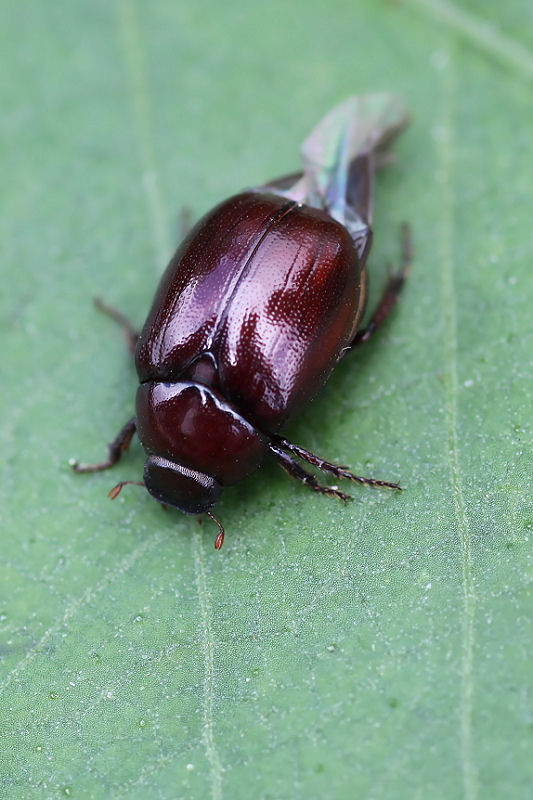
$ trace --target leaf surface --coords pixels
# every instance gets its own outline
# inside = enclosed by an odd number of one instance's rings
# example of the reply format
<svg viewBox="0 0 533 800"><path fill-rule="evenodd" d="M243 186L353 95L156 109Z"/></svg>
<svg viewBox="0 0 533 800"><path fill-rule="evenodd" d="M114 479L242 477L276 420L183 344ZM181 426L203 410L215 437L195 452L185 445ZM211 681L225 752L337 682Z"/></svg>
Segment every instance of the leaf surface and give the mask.
<svg viewBox="0 0 533 800"><path fill-rule="evenodd" d="M5 23L0 30L2 163L1 440L0 774L3 797L162 800L178 798L475 798L528 797L533 777L531 483L532 334L531 129L533 10L524 0L495 4L434 0L248 4L159 0L152 3L59 0L51 5L3 3ZM412 223L417 254L401 303L378 336L343 361L323 391L288 433L296 443L365 474L403 483L402 494L353 488L349 507L309 493L271 465L226 494L217 510L228 532L222 553L213 550L214 525L161 510L145 493L132 487L111 504L105 493L119 479L139 479L144 458L137 444L112 474L73 475L67 459L100 459L106 443L132 414L136 378L119 333L90 303L99 294L141 324L161 271L178 238L179 211L185 204L198 216L226 195L298 169L298 145L325 112L351 93L397 91L412 110L413 122L397 143L397 161L378 176L371 288L374 300L399 252L399 223Z"/></svg>

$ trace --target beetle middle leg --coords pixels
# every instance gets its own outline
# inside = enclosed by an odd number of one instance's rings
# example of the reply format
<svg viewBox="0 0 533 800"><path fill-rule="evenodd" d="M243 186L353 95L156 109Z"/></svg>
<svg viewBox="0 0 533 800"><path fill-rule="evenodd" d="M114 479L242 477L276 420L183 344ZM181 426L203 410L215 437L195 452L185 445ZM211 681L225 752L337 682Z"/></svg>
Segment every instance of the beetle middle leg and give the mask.
<svg viewBox="0 0 533 800"><path fill-rule="evenodd" d="M94 304L98 309L117 322L120 326L125 336L128 349L132 355L134 355L138 339L139 339L140 333L119 310L105 303L98 297L94 299Z"/></svg>
<svg viewBox="0 0 533 800"><path fill-rule="evenodd" d="M350 345L352 348L359 344L366 343L388 316L396 304L399 294L406 280L410 264L412 260L413 252L410 228L408 224L402 225L402 263L399 271L390 275L379 303L365 328L359 330L355 335Z"/></svg>
<svg viewBox="0 0 533 800"><path fill-rule="evenodd" d="M335 488L323 486L319 484L315 476L305 470L287 453L282 448L271 442L269 448L282 467L290 476L299 480L314 491L335 497L342 500L345 503L352 498L347 495Z"/></svg>
<svg viewBox="0 0 533 800"><path fill-rule="evenodd" d="M94 472L108 469L115 465L120 459L123 453L128 450L133 436L136 431L136 420L132 417L123 427L112 442L108 446L108 458L100 462L89 464L79 464L75 461L71 463L72 469L76 472Z"/></svg>
<svg viewBox="0 0 533 800"><path fill-rule="evenodd" d="M365 485L377 487L385 487L395 489L401 491L401 487L396 483L355 475L345 467L328 462L299 446L282 437L276 436L274 440L276 444L276 448L275 455L282 448L289 451L301 459L311 464L324 472L331 474L337 478L341 479L345 479ZM273 444L269 445L273 450Z"/></svg>

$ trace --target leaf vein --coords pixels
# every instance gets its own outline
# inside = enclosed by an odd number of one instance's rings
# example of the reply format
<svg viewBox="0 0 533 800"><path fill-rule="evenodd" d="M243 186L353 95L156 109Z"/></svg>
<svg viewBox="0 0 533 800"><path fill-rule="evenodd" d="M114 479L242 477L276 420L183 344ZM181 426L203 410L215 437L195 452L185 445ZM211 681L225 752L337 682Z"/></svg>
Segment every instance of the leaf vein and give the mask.
<svg viewBox="0 0 533 800"><path fill-rule="evenodd" d="M473 663L475 599L472 573L471 528L467 512L460 467L459 443L457 434L458 416L457 402L458 390L457 363L457 323L455 298L453 232L453 170L454 146L452 104L456 89L451 54L448 54L447 65L444 75L445 110L438 154L443 179L442 190L443 219L442 230L442 285L445 355L447 374L445 378L447 443L450 477L452 486L456 523L460 537L461 551L463 626L462 634L460 735L461 743L463 791L466 800L474 800L477 796L477 781L473 755L472 715L473 711Z"/></svg>
<svg viewBox="0 0 533 800"><path fill-rule="evenodd" d="M222 800L222 768L214 737L214 718L213 711L215 687L214 660L214 647L208 586L205 571L205 556L203 547L201 531L196 530L192 538L192 545L196 584L200 608L200 641L204 656L203 707L203 736L206 753L211 772L211 790L213 800Z"/></svg>

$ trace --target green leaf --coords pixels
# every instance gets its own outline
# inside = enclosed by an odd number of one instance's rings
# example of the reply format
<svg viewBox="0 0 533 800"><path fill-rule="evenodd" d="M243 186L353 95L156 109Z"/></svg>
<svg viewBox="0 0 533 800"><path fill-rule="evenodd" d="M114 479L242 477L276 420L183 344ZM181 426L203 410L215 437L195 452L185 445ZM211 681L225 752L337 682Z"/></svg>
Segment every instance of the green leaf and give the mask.
<svg viewBox="0 0 533 800"><path fill-rule="evenodd" d="M466 798L529 798L533 779L531 481L532 334L531 127L533 12L526 0L498 4L472 0L453 6L443 0L262 3L159 0L152 3L60 0L45 4L4 3L0 33L2 133L1 437L3 461L0 506L2 530L0 632L0 772L3 798L112 798L172 800L176 798ZM324 390L287 434L301 445L368 475L403 482L402 494L354 488L349 507L308 492L272 465L226 493L217 511L228 532L222 553L213 550L214 525L160 509L146 493L129 486L113 504L105 493L117 480L139 478L144 458L138 444L111 474L73 475L68 458L96 459L133 410L135 375L118 331L90 302L100 294L140 324L176 239L180 209L187 204L197 216L231 193L298 168L297 146L323 114L351 93L382 90L400 93L412 111L413 122L397 143L398 160L378 177L374 246L370 266L373 300L399 253L399 224L411 221L417 253L409 281L395 314L370 344L343 361Z"/></svg>

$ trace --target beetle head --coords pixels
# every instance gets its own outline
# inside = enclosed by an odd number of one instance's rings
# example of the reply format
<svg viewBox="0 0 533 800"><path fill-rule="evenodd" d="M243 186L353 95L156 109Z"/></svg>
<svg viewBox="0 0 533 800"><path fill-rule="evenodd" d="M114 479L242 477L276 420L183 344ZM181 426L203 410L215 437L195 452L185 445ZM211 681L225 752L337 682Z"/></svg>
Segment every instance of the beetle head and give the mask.
<svg viewBox="0 0 533 800"><path fill-rule="evenodd" d="M165 505L171 505L188 514L199 514L208 512L218 500L221 494L222 488L219 482L209 475L194 470L156 455L150 455L145 463L144 472L144 483L149 493L159 502Z"/></svg>

